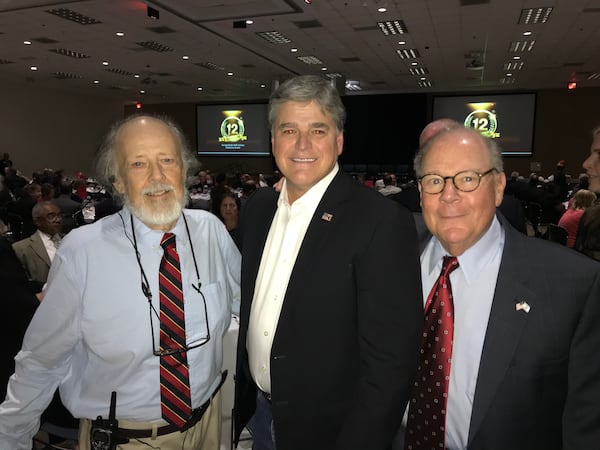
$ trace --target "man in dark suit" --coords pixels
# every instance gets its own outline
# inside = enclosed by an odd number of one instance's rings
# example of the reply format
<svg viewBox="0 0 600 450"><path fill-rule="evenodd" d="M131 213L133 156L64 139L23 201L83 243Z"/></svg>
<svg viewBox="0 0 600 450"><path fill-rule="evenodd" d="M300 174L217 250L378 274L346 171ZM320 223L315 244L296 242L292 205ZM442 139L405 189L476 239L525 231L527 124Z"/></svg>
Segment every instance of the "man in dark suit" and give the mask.
<svg viewBox="0 0 600 450"><path fill-rule="evenodd" d="M376 450L389 448L406 404L417 361L420 321L422 314L416 235L411 213L338 170L337 158L342 151L345 112L338 93L325 79L315 76L302 76L285 81L271 96L269 113L275 161L285 178L280 194L269 188L259 189L246 205L242 220L242 305L237 357L235 409L235 440L247 423L254 440L253 449L301 450Z"/></svg>
<svg viewBox="0 0 600 450"><path fill-rule="evenodd" d="M600 359L596 356L600 341L600 264L562 246L518 233L495 209L501 202L505 184L501 156L497 145L472 129L455 128L443 132L431 139L415 156L415 168L419 181L424 221L432 236L426 241L421 254L423 293L430 292L440 271L442 257L457 257L458 268L449 275L454 324L445 328L455 335L449 351L450 374L447 379L448 387L441 398L443 412L441 427L442 445L435 448L480 450L519 450L586 449L597 448L600 441ZM413 426L426 418L427 412L414 410L424 383L415 383L406 421L406 443L395 448L431 448L432 435ZM426 305L426 315L433 313Z"/></svg>

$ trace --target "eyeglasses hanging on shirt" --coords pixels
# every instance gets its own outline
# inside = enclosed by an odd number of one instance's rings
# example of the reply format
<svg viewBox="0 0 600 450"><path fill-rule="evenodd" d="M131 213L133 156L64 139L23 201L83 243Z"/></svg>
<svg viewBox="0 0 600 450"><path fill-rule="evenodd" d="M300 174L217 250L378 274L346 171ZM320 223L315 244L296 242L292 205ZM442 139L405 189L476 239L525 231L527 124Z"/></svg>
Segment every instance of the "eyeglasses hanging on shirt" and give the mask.
<svg viewBox="0 0 600 450"><path fill-rule="evenodd" d="M148 301L153 355L159 357L187 351L203 346L210 341L210 330L208 318L207 303L205 298L201 290L201 285L198 267L186 217L182 215L184 222L188 239L190 246L197 279L197 284L192 283L191 286L195 291L199 293L202 299L206 326L206 333L202 336L190 343L186 342L184 346L174 346L174 348L161 348L156 346L156 340L154 331L153 316L160 321L160 316L152 303L152 295L146 275L141 262L141 257L137 245L137 241L133 221L133 216L130 214L132 236L133 240L129 239L126 232L125 235L130 241L135 251L137 263L140 269L141 279L141 288L142 292ZM125 223L121 213L120 216L125 231ZM174 338L168 340L175 342Z"/></svg>

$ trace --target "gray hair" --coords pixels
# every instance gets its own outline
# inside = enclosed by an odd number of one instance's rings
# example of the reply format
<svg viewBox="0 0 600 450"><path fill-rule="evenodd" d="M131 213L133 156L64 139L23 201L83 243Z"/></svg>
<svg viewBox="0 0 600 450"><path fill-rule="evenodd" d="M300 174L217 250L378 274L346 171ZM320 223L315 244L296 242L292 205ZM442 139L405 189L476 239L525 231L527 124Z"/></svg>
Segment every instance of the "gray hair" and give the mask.
<svg viewBox="0 0 600 450"><path fill-rule="evenodd" d="M304 75L289 79L282 83L271 95L269 102L269 110L268 115L270 127L272 132L281 105L286 102L290 101L307 102L314 101L318 103L324 113L329 114L336 126L338 132L343 132L346 116L346 112L337 89L329 81L322 77L314 75Z"/></svg>
<svg viewBox="0 0 600 450"><path fill-rule="evenodd" d="M172 120L166 116L146 113L139 113L128 116L124 119L119 121L112 126L106 135L99 149L96 160L96 171L99 181L114 194L118 196L114 189L113 184L117 179L118 175L118 166L116 148L116 143L119 132L123 126L133 121L142 117L148 117L160 121L168 127L176 141L180 155L182 166L182 182L184 185L188 174L196 167L197 161L191 152L187 141L180 127Z"/></svg>
<svg viewBox="0 0 600 450"><path fill-rule="evenodd" d="M485 137L477 131L467 127L457 127L441 131L426 142L417 152L413 161L413 165L417 178L423 177L422 160L431 148L440 138L440 137L450 133L457 133L457 129L461 133L467 132L481 141L488 153L489 160L493 168L499 173L503 172L504 168L502 159L501 150L495 140Z"/></svg>
<svg viewBox="0 0 600 450"><path fill-rule="evenodd" d="M56 206L55 202L49 201L40 201L33 206L32 211L32 217L34 220L39 218L43 216L47 207L52 206Z"/></svg>

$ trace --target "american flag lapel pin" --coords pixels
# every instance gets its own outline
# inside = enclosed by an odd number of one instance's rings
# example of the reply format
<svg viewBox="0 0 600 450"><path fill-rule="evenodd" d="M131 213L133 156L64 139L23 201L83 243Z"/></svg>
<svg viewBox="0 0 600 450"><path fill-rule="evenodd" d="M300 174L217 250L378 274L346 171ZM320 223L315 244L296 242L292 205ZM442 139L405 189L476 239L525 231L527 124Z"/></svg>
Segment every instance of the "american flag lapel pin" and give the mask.
<svg viewBox="0 0 600 450"><path fill-rule="evenodd" d="M516 310L517 311L523 311L528 314L531 308L529 304L526 301L522 300L516 300L516 306L515 304Z"/></svg>
<svg viewBox="0 0 600 450"><path fill-rule="evenodd" d="M329 222L331 222L333 215L329 213L325 212L324 212L321 217L322 220Z"/></svg>

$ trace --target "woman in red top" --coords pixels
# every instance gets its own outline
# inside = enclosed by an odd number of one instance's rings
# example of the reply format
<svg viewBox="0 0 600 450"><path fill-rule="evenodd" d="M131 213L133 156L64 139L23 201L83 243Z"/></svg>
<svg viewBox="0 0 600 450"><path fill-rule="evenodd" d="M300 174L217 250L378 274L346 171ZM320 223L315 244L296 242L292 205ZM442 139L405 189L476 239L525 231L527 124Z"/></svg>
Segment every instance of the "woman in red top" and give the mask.
<svg viewBox="0 0 600 450"><path fill-rule="evenodd" d="M567 244L568 248L573 248L575 241L580 220L586 208L592 205L596 198L596 194L590 190L580 189L574 196L570 206L559 220L558 225L566 229L568 233Z"/></svg>

